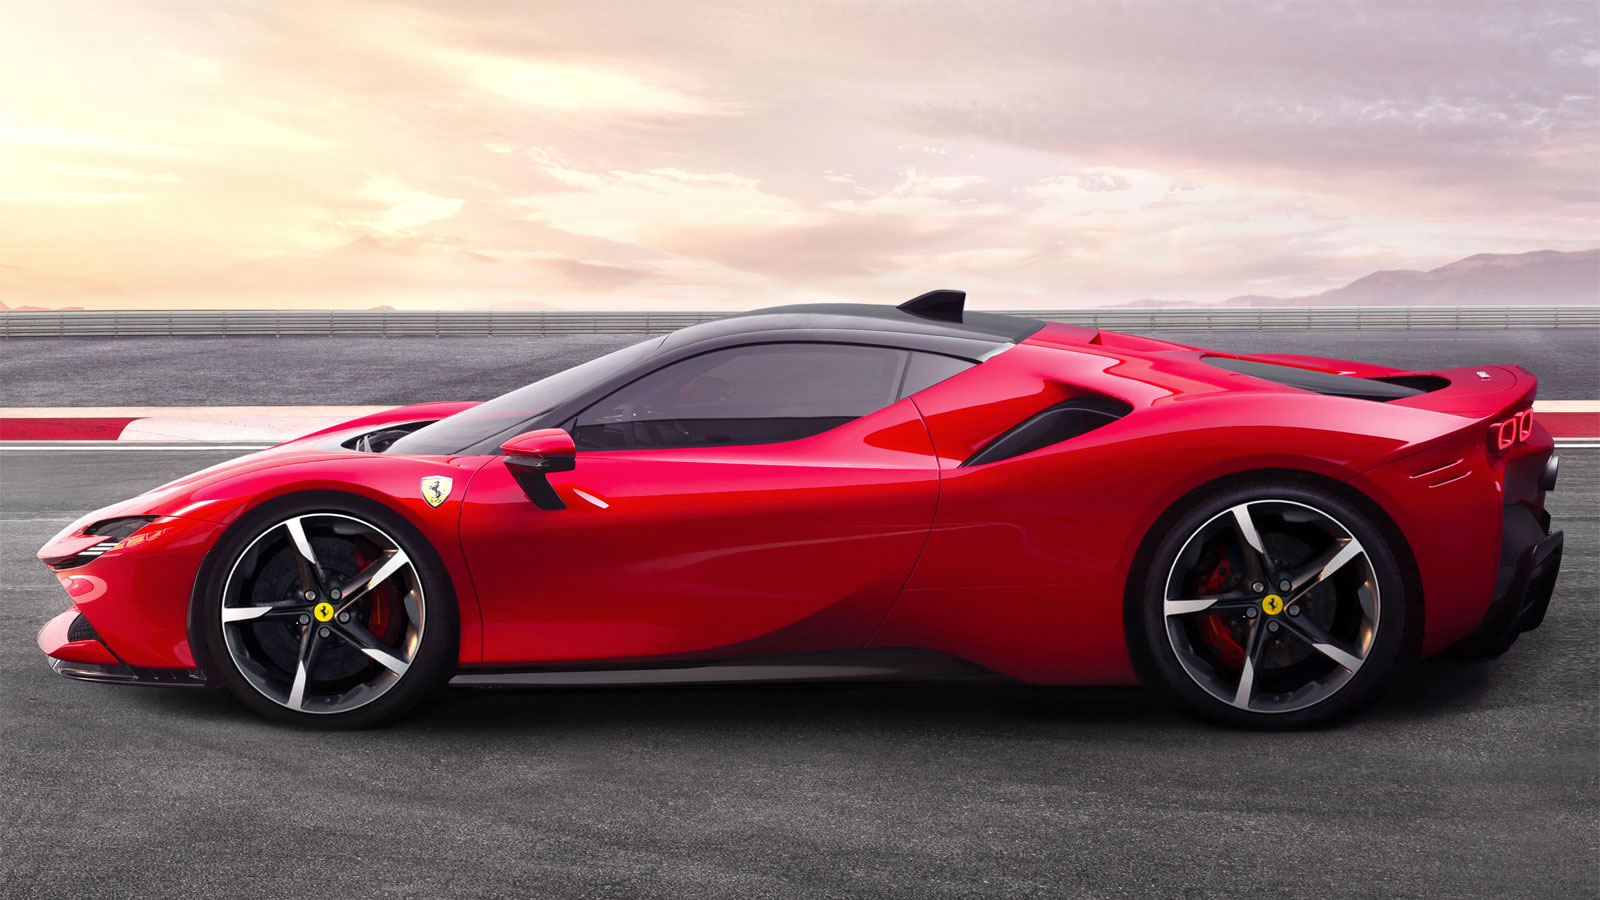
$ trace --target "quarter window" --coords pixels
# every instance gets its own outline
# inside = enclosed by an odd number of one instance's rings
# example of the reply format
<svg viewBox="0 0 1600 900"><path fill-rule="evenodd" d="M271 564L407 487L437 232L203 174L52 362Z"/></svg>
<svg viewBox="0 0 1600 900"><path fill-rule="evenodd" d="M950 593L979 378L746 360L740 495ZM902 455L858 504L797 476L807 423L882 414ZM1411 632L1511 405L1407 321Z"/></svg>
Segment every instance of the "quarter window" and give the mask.
<svg viewBox="0 0 1600 900"><path fill-rule="evenodd" d="M919 392L958 374L975 365L972 361L934 354L912 351L900 391L900 398Z"/></svg>
<svg viewBox="0 0 1600 900"><path fill-rule="evenodd" d="M813 436L883 408L898 400L910 353L904 350L859 345L794 343L744 346L709 352L665 367L626 386L579 415L572 430L579 450L672 448L779 443Z"/></svg>

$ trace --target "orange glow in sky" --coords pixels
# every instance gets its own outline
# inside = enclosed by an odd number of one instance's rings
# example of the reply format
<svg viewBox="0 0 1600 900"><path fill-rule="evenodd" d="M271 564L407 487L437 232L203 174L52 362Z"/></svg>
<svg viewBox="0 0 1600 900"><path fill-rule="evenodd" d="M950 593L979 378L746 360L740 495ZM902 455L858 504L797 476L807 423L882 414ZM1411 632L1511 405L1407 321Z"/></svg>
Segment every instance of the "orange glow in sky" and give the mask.
<svg viewBox="0 0 1600 900"><path fill-rule="evenodd" d="M1148 299L1210 302L1241 294L1292 296L1325 290L1377 269L1430 268L1473 253L1587 249L1600 243L1600 6L1576 4L903 4L161 2L0 2L0 303L54 307L734 308L823 299L887 302L941 286L966 288L978 307L1101 305Z"/></svg>

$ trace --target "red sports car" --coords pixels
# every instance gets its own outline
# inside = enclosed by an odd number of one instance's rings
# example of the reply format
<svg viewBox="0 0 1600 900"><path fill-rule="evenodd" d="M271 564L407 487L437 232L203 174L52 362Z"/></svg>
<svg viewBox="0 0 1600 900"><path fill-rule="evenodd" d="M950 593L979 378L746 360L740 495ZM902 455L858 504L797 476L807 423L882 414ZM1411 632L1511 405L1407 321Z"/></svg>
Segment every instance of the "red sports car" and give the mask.
<svg viewBox="0 0 1600 900"><path fill-rule="evenodd" d="M1552 437L1531 416L1537 379L1514 365L1419 373L1326 358L1234 355L1082 327L964 311L961 292L934 291L898 307L801 305L734 315L631 346L483 403L425 403L366 417L210 468L81 518L38 551L74 601L38 638L57 673L98 682L225 686L256 711L283 722L349 727L389 720L444 685L564 684L846 677L984 669L1035 684L1147 684L1214 718L1257 726L1304 726L1361 705L1402 655L1495 655L1544 617L1563 546L1544 504L1557 476Z"/></svg>

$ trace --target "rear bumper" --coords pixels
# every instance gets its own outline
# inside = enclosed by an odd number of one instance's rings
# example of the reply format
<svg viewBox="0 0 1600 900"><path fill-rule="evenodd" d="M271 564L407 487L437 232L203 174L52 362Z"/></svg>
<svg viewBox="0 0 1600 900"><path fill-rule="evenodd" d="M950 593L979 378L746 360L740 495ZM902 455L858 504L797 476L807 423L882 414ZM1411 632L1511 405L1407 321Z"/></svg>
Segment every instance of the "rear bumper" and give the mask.
<svg viewBox="0 0 1600 900"><path fill-rule="evenodd" d="M1550 533L1550 515L1545 508L1559 472L1549 432L1535 421L1527 437L1502 450L1490 443L1491 427L1476 424L1463 428L1450 440L1364 473L1353 483L1384 507L1405 538L1415 565L1423 605L1417 655L1486 656L1503 652L1521 631L1538 625L1553 589L1561 541Z"/></svg>
<svg viewBox="0 0 1600 900"><path fill-rule="evenodd" d="M1564 542L1563 531L1546 534L1524 506L1507 507L1507 526L1503 539L1501 564L1494 597L1481 623L1463 639L1447 651L1448 656L1459 659L1494 657L1504 653L1522 633L1538 627L1545 617L1559 572Z"/></svg>

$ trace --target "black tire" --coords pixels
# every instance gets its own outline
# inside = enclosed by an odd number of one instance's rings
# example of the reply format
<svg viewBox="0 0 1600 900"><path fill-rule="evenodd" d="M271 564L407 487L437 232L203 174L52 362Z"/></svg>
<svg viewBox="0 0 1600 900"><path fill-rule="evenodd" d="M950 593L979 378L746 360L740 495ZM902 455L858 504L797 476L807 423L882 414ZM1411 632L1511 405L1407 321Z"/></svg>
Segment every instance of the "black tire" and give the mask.
<svg viewBox="0 0 1600 900"><path fill-rule="evenodd" d="M362 729L392 721L436 693L454 670L458 645L458 613L451 578L426 538L403 517L379 503L341 492L314 492L282 497L253 510L231 528L209 555L194 596L191 619L206 662L221 683L250 709L275 722L320 729ZM319 606L334 607L340 585L349 586L348 609L323 622ZM312 577L324 594L296 615L305 578ZM317 562L309 577L289 522L294 522ZM403 558L372 589L353 587L402 554ZM308 645L317 643L308 671L296 681L282 682L292 664L304 667ZM389 647L379 636L399 631L402 643ZM373 628L383 607L385 629ZM229 625L224 625L224 605L229 606ZM373 556L363 565L363 548ZM248 615L265 609L259 620Z"/></svg>
<svg viewBox="0 0 1600 900"><path fill-rule="evenodd" d="M1401 652L1406 626L1406 585L1390 538L1364 505L1334 490L1289 477L1266 477L1254 484L1237 483L1205 494L1166 520L1141 557L1149 563L1131 585L1130 625L1137 629L1135 653L1145 683L1202 716L1229 724L1266 729L1298 728L1330 721L1362 707L1374 698Z"/></svg>

